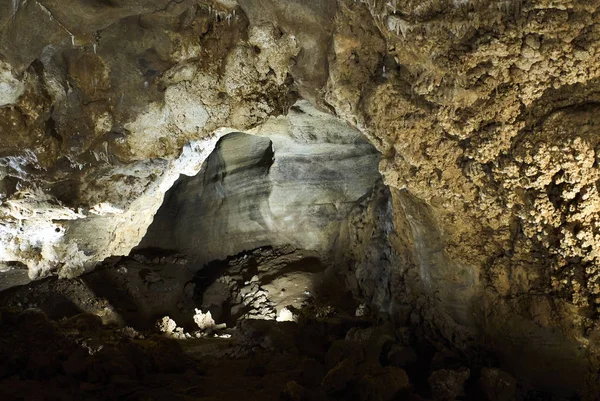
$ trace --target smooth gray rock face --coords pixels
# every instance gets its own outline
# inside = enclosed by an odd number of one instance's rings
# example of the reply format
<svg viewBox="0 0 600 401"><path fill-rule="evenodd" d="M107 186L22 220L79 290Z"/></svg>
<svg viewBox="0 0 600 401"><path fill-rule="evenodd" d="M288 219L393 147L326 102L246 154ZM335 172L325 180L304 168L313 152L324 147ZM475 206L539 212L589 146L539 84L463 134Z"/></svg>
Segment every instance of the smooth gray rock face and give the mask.
<svg viewBox="0 0 600 401"><path fill-rule="evenodd" d="M177 250L195 258L196 263L201 264L261 246L290 244L302 248L329 252L340 230L340 224L360 199L369 193L380 178L377 168L380 156L374 148L360 137L357 131L301 102L287 119L276 119L261 129L257 136L236 132L223 136L199 173L193 177L182 177L167 194L164 202L140 247L155 247ZM323 125L310 125L315 118L325 120Z"/></svg>

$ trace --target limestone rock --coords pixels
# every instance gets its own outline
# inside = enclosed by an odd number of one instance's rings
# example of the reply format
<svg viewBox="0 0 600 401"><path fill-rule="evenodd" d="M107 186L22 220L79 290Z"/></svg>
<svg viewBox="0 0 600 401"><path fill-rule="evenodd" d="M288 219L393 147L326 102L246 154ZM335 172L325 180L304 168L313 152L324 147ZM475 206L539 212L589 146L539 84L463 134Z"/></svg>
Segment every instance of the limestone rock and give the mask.
<svg viewBox="0 0 600 401"><path fill-rule="evenodd" d="M166 334L170 334L174 333L177 327L177 325L175 321L169 317L165 316L157 322L157 326L158 330Z"/></svg>
<svg viewBox="0 0 600 401"><path fill-rule="evenodd" d="M377 165L379 157L375 149L361 138L360 133L345 123L317 110L305 101L300 101L293 106L286 117L272 118L251 132L253 136L238 132L229 133L220 139L201 173L193 177L182 177L166 195L166 199L140 246L179 250L192 258L195 266L265 245L279 246L289 244L299 248L315 250L323 254L331 253L341 222L346 218L355 202L369 192L378 179Z"/></svg>
<svg viewBox="0 0 600 401"><path fill-rule="evenodd" d="M71 279L95 268L105 257L128 254L145 236L161 204L171 211L154 222L159 228L147 240L184 249L200 264L273 243L340 252L333 275L375 313L384 312L404 325L410 319L427 336L462 350L492 346L515 374L540 390L572 396L598 393L587 373L598 371L596 336L600 309L598 1L150 0L88 1L58 0L5 1L0 4L0 289L53 275ZM203 182L192 193L203 193L181 211L196 218L179 222L175 233L167 231L158 221L175 220L174 209L162 202L181 174ZM240 147L226 145L232 131L256 135ZM173 293L174 283L164 279L152 283L156 293ZM208 160L218 142L217 157Z"/></svg>
<svg viewBox="0 0 600 401"><path fill-rule="evenodd" d="M195 323L201 331L208 331L212 330L217 326L211 315L211 312L209 311L205 313L198 309L195 309L195 313L193 318Z"/></svg>
<svg viewBox="0 0 600 401"><path fill-rule="evenodd" d="M24 91L25 89L25 84L16 78L11 70L10 64L3 62L0 65L0 107L15 104Z"/></svg>

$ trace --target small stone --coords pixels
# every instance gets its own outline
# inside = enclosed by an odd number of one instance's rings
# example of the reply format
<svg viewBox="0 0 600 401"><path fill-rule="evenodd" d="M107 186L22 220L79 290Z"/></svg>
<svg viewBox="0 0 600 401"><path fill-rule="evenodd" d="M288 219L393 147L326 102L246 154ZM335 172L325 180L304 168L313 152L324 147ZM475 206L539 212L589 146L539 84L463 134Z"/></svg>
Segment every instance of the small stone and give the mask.
<svg viewBox="0 0 600 401"><path fill-rule="evenodd" d="M194 321L199 328L199 329L203 331L212 330L215 328L216 324L212 317L210 310L205 315L200 309L195 309L195 314L193 317Z"/></svg>
<svg viewBox="0 0 600 401"><path fill-rule="evenodd" d="M290 311L287 307L283 307L277 314L276 320L279 321L297 321L297 317L295 316L294 315L292 311Z"/></svg>
<svg viewBox="0 0 600 401"><path fill-rule="evenodd" d="M129 326L127 326L120 330L120 333L125 337L130 339L141 338L143 337L133 328Z"/></svg>
<svg viewBox="0 0 600 401"><path fill-rule="evenodd" d="M367 315L368 313L368 308L366 304L362 303L357 308L355 312L355 316L358 317L363 317Z"/></svg>
<svg viewBox="0 0 600 401"><path fill-rule="evenodd" d="M177 325L175 321L169 317L165 316L156 323L158 330L164 333L169 334L173 333L177 327Z"/></svg>

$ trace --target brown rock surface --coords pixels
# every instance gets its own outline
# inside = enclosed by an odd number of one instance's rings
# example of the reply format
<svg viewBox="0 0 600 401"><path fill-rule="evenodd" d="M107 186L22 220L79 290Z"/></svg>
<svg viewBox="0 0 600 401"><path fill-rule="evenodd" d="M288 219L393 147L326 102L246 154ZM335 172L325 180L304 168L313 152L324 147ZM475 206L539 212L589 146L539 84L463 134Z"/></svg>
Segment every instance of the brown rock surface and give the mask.
<svg viewBox="0 0 600 401"><path fill-rule="evenodd" d="M424 334L463 351L481 346L494 350L503 366L534 387L568 396L597 394L600 270L598 162L600 82L600 0L465 1L459 0L219 1L132 0L103 2L39 0L3 2L0 6L0 250L1 289L22 283L26 265L30 280L47 276L76 277L109 256L127 254L144 236L166 193L181 173L196 175L225 128L244 131L259 127L271 116L285 114L299 96L359 129L383 155L379 168L392 199L373 193L362 211L349 214L350 227L341 228L339 250L347 246L350 263L332 274L378 311L418 326Z"/></svg>

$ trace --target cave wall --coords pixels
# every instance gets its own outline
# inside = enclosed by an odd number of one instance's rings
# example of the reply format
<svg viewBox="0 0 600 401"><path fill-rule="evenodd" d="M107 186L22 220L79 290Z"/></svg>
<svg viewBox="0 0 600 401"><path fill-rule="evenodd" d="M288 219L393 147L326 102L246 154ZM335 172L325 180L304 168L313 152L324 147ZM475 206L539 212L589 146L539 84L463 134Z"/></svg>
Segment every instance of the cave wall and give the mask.
<svg viewBox="0 0 600 401"><path fill-rule="evenodd" d="M125 1L81 3L41 0L0 4L0 133L0 209L0 257L5 269L16 269L34 278L50 274L77 275L110 254L125 254L141 240L166 191L182 171L195 175L220 135L214 131L225 126L241 132L260 125L271 115L284 114L300 95L359 129L384 154L379 171L392 189L397 252L411 265L409 285L429 300L417 308L423 321L449 322L443 336L455 342L455 333L467 327L465 338L475 338L507 354L507 361L527 350L529 361L554 359L565 363L538 364L539 374L551 377L552 387L593 393L597 381L598 293L598 192L599 16L599 1L512 0L502 1L284 1L268 3L252 1ZM190 140L198 146L190 154L180 151Z"/></svg>
<svg viewBox="0 0 600 401"><path fill-rule="evenodd" d="M127 254L142 238L166 191L181 173L195 174L218 140L217 128L230 125L243 129L254 125L270 114L290 107L295 97L286 82L289 59L299 52L292 35L280 36L273 26L250 28L243 12L196 2L129 2L78 5L35 1L6 3L2 11L2 86L8 103L2 109L0 180L3 191L0 257L5 269L15 269L31 279L56 274L65 277L77 276L110 255Z"/></svg>
<svg viewBox="0 0 600 401"><path fill-rule="evenodd" d="M326 257L331 254L342 223L356 204L371 193L381 180L378 170L380 155L374 147L365 140L357 130L330 115L317 110L304 100L293 105L286 117L272 118L248 134L237 132L228 133L221 138L197 175L190 177L183 175L167 193L164 202L139 247L167 249L189 255L197 269L212 260L222 259L263 246L291 245L299 248L319 251Z"/></svg>

